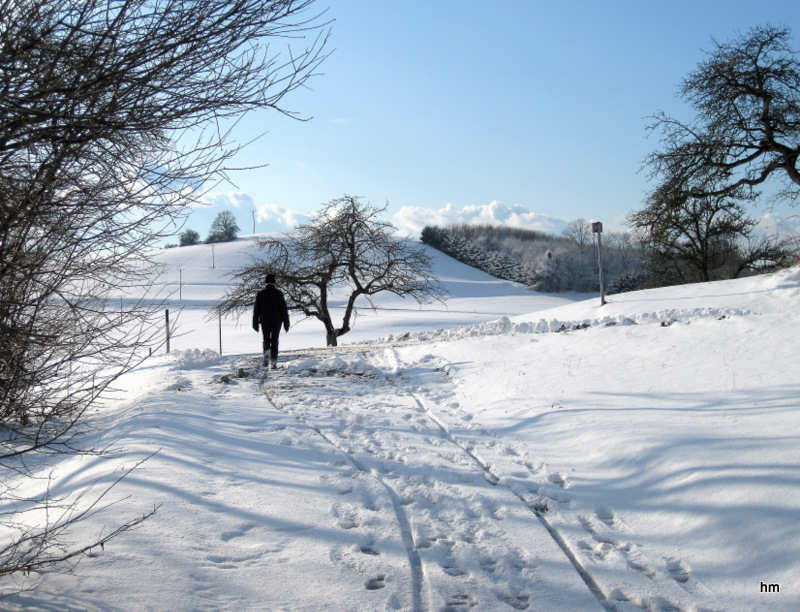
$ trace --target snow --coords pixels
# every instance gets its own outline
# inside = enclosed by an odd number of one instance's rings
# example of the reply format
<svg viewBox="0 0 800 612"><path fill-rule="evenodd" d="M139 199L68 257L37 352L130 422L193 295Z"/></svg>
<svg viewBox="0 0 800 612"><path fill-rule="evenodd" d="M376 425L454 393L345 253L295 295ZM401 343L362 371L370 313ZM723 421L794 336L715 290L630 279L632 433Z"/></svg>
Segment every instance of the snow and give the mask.
<svg viewBox="0 0 800 612"><path fill-rule="evenodd" d="M203 268L199 256L207 246L169 250L161 256L169 283L183 266L183 300L169 296L170 308L181 306L184 336L174 339L170 355L158 353L120 381L120 391L93 416L98 430L86 440L119 449L112 455L64 459L52 472L62 491L77 493L93 482L108 482L149 456L109 494L118 502L82 525L76 536L88 538L158 506L155 516L80 562L73 572L59 571L27 579L38 588L1 600L4 608L40 610L322 610L593 610L796 610L800 604L800 386L796 368L800 333L800 268L766 276L617 295L602 307L598 297L540 295L434 254L437 272L454 295L446 303L421 308L393 298L381 300L382 310L363 314L338 349L325 349L322 326L304 320L282 337L280 368L260 377L257 354L261 342L246 320L223 322L223 354L219 355L217 322L203 322L204 308L225 290L224 270L237 266L253 244L248 238L216 249L217 269Z"/></svg>

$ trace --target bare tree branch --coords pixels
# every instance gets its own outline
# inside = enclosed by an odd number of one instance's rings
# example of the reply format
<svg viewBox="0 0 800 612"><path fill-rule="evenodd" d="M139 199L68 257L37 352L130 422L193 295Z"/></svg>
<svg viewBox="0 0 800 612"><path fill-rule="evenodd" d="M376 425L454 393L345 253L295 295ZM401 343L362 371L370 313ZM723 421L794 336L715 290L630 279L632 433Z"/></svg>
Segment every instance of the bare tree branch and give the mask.
<svg viewBox="0 0 800 612"><path fill-rule="evenodd" d="M696 123L684 122L661 113L655 116L650 129L661 131L663 148L647 157L645 162L654 177L660 177L663 191L672 192L678 189L692 189L690 195L698 197L706 196L731 195L744 188L750 191L772 179L785 182L787 186L780 196L795 204L800 196L800 169L797 164L800 153L800 58L789 45L791 34L787 27L760 26L728 43L715 43L715 49L682 84L679 95L693 106L697 114ZM714 191L697 191L703 185L714 184ZM699 179L713 177L712 183Z"/></svg>
<svg viewBox="0 0 800 612"><path fill-rule="evenodd" d="M3 0L0 4L0 356L0 480L11 474L26 473L25 458L78 451L84 414L119 376L147 357L148 349L159 347L153 301L140 297L154 281L146 253L164 237L174 234L191 205L227 173L226 167L242 146L231 139L232 127L245 114L264 109L299 117L285 106L286 97L313 77L327 54L327 25L313 9L313 0L81 0ZM39 563L69 559L70 551L49 555L46 542L61 527L57 523L44 527ZM23 564L8 560L0 574L37 563L26 557Z"/></svg>

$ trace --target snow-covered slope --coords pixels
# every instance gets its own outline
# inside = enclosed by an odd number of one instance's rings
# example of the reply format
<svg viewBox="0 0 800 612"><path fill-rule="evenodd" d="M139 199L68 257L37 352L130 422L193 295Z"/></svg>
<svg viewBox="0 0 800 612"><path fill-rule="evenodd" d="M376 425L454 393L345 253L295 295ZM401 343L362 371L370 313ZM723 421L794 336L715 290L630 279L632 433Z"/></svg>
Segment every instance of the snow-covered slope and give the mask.
<svg viewBox="0 0 800 612"><path fill-rule="evenodd" d="M96 434L98 442L117 440L124 454L65 461L55 473L61 492L77 491L115 469L161 450L119 485L115 495L131 497L97 516L83 528L88 535L160 503L158 514L80 564L74 574L45 575L38 590L4 601L9 607L37 609L211 609L384 610L443 609L794 610L800 607L800 384L797 373L800 331L800 268L769 276L612 296L609 304L538 295L438 259L448 283L463 290L450 313L379 311L363 321L359 344L335 349L317 349L316 328L288 333L280 369L258 378L255 335L243 325L230 357L195 349L157 356L122 381L124 390L95 417L106 432ZM249 376L219 382L241 366Z"/></svg>
<svg viewBox="0 0 800 612"><path fill-rule="evenodd" d="M410 331L453 327L495 319L501 316L521 314L570 303L586 297L578 294L559 295L536 293L517 283L501 280L457 261L432 248L422 245L433 261L433 272L441 281L449 296L444 303L435 302L421 305L411 299L405 299L389 294L377 295L373 301L381 310L374 311L365 300L357 302L359 308L352 332L340 338L341 343L359 342L388 334L400 334ZM227 291L231 271L250 264L253 256L258 256L257 239L263 236L247 236L228 243L212 245L201 245L169 249L157 253L154 259L162 267L154 293L164 299L164 306L171 309L171 321L180 310L179 336L171 343L175 349L210 348L219 352L219 322L206 320L209 308ZM261 337L252 331L249 318L245 316L240 319L222 319L222 350L224 354L253 352L259 350ZM282 345L288 348L321 347L325 345L325 330L318 321L293 315L291 332L282 336ZM341 314L347 297L334 292L331 302L333 315Z"/></svg>

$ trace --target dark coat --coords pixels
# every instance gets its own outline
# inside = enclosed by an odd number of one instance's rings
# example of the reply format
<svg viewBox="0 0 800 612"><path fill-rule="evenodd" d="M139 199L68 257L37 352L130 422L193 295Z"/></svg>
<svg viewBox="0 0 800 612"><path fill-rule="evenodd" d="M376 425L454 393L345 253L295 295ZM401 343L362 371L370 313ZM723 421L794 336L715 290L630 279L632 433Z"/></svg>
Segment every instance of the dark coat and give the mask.
<svg viewBox="0 0 800 612"><path fill-rule="evenodd" d="M287 306L283 293L273 285L269 284L257 294L253 312L253 328L258 331L259 324L265 328L271 328L283 324L286 331L289 331L290 323Z"/></svg>

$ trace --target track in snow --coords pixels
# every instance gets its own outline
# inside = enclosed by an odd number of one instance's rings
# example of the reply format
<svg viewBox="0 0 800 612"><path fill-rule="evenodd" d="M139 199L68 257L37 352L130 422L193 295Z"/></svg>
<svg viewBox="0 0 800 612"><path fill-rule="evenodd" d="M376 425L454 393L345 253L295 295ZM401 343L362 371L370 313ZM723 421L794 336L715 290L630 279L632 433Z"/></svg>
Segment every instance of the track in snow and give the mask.
<svg viewBox="0 0 800 612"><path fill-rule="evenodd" d="M520 443L503 440L478 426L452 399L445 376L433 367L387 376L368 369L356 376L349 372L327 372L280 369L269 373L260 385L271 405L307 426L345 457L361 476L372 478L385 490L400 533L410 576L411 600L414 610L510 607L514 609L604 608L685 609L671 588L666 595L651 596L657 572L638 559L636 551L594 527L613 511L580 518L580 526L594 541L569 542L562 533L564 523L553 509L567 509L571 502L566 475L545 472ZM343 529L360 529L368 543L392 528L369 514L372 502L331 508ZM598 556L596 546L617 547L613 552L622 559L625 584L604 589L593 574ZM380 590L393 580L390 569L378 571L364 584L367 589ZM369 545L362 552L380 554ZM669 572L679 585L681 574Z"/></svg>

